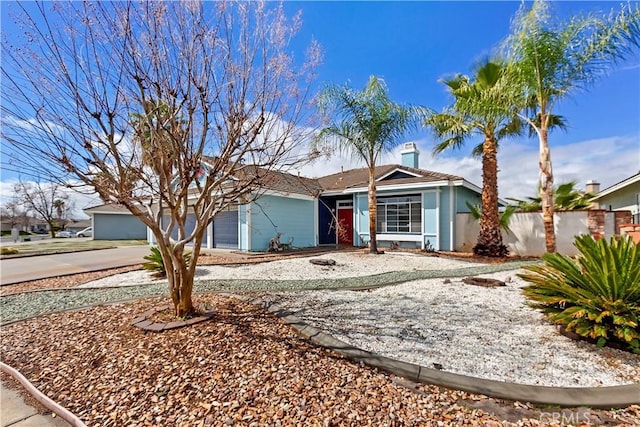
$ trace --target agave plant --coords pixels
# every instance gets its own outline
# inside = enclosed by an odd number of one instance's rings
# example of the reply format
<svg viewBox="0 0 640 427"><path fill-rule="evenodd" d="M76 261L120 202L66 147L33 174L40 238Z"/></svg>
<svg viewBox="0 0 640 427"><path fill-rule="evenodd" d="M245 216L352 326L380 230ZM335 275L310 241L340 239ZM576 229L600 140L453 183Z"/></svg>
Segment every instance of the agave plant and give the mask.
<svg viewBox="0 0 640 427"><path fill-rule="evenodd" d="M621 343L636 353L640 353L640 246L628 238L595 240L589 235L575 237L574 244L580 252L579 256L575 259L555 253L548 253L543 256L545 264L525 267L526 273L518 275L531 284L523 290L524 294L533 301L530 305L543 311L551 321L563 325L566 330L596 341L598 346L602 346L609 342Z"/></svg>
<svg viewBox="0 0 640 427"><path fill-rule="evenodd" d="M142 265L143 269L153 272L152 276L162 278L166 277L166 270L160 250L156 247L151 247L151 253L143 258L148 261ZM188 265L190 261L191 257L191 252L187 252L184 254L184 258Z"/></svg>

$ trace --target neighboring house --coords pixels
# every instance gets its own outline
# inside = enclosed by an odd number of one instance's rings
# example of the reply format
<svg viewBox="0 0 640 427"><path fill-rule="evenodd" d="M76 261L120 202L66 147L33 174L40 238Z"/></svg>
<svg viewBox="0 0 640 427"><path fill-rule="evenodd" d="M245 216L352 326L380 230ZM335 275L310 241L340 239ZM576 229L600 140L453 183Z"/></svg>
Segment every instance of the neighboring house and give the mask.
<svg viewBox="0 0 640 427"><path fill-rule="evenodd" d="M79 232L92 225L92 223L90 219L82 220L75 219L71 219L66 222L65 226L65 230L71 231L73 233Z"/></svg>
<svg viewBox="0 0 640 427"><path fill-rule="evenodd" d="M368 183L368 168L362 168L345 171L316 179L306 178L286 173L261 170L261 190L256 200L232 207L214 217L205 234L203 247L238 249L244 251L265 251L275 234L280 233L280 241L296 247L310 247L335 244L364 246L369 240ZM381 247L396 245L407 248L431 248L437 250L455 250L456 212L469 212L465 202L479 204L481 189L461 177L418 169L418 151L414 143L407 143L402 151L402 164L376 166L378 227L377 239ZM127 212L123 207L116 212L109 212L106 206L84 210L92 216L95 239L106 238L106 230L123 230Z"/></svg>
<svg viewBox="0 0 640 427"><path fill-rule="evenodd" d="M2 217L0 220L0 232L10 232L13 227L17 227L20 231L29 232L36 232L38 231L45 232L49 230L49 226L44 220L29 216L25 218L20 217L18 218L12 218Z"/></svg>
<svg viewBox="0 0 640 427"><path fill-rule="evenodd" d="M587 184L588 190L597 194L593 201L601 209L609 211L630 211L634 224L640 224L640 172L599 192L599 184L591 182Z"/></svg>
<svg viewBox="0 0 640 427"><path fill-rule="evenodd" d="M15 221L10 220L12 219L7 219L1 218L0 221L0 232L5 233L11 232L12 229L15 224Z"/></svg>
<svg viewBox="0 0 640 427"><path fill-rule="evenodd" d="M93 226L93 240L146 240L148 237L147 232L147 228L138 218L133 215L123 206L111 204L97 206L88 208L83 210L86 214L90 216L91 220L86 226ZM83 227L76 231L84 229Z"/></svg>

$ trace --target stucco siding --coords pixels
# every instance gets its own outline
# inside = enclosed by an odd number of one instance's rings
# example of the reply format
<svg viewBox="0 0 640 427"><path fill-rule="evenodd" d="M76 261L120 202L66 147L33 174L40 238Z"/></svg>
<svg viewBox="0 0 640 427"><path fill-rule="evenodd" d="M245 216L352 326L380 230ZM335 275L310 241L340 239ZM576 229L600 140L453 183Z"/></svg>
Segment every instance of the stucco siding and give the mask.
<svg viewBox="0 0 640 427"><path fill-rule="evenodd" d="M250 203L249 205L240 205L238 210L239 232L239 249L244 251L248 251L250 246L250 224L249 222L251 207Z"/></svg>
<svg viewBox="0 0 640 427"><path fill-rule="evenodd" d="M280 242L287 243L293 238L292 247L311 247L316 246L314 217L314 201L267 195L261 197L250 205L250 220L241 214L241 223L250 221L249 233L251 233L249 251L266 251L270 240L278 232L282 233Z"/></svg>
<svg viewBox="0 0 640 427"><path fill-rule="evenodd" d="M511 255L531 256L539 256L545 253L545 237L542 214L538 212L518 212L512 216L509 226L511 233L502 232L503 240ZM556 239L557 251L562 254L570 256L575 256L578 252L573 243L575 236L589 233L588 211L571 211L569 212L557 212L554 216L554 222L556 233ZM456 244L456 250L464 252L470 252L476 243L480 225L467 213L458 213L457 218L458 238ZM612 215L608 215L604 226L605 232L612 230L612 225L615 220Z"/></svg>
<svg viewBox="0 0 640 427"><path fill-rule="evenodd" d="M354 224L354 245L359 246L369 241L369 222L368 199L367 193L363 195L357 195L355 199L354 213L355 217Z"/></svg>
<svg viewBox="0 0 640 427"><path fill-rule="evenodd" d="M423 234L425 247L428 243L433 249L439 250L438 227L438 193L434 191L423 193Z"/></svg>
<svg viewBox="0 0 640 427"><path fill-rule="evenodd" d="M468 212L470 211L466 204L467 201L472 206L481 204L481 195L467 188L463 187L456 187L456 212Z"/></svg>
<svg viewBox="0 0 640 427"><path fill-rule="evenodd" d="M433 190L419 191L408 191L402 194L420 195L422 198L422 227L421 234L409 233L383 233L376 236L381 247L388 246L391 241L399 242L400 247L413 248L420 248L428 241L432 248L437 249L441 247L438 237L439 232L441 228L438 224L440 213L438 189ZM356 196L354 208L355 216L354 228L356 236L353 244L357 246L369 241L369 224L368 199L366 194L360 194ZM401 195L397 192L390 192L378 191L376 197L396 196Z"/></svg>
<svg viewBox="0 0 640 427"><path fill-rule="evenodd" d="M601 209L608 210L629 210L634 215L640 213L640 209L638 195L640 192L640 182L601 197L598 201Z"/></svg>
<svg viewBox="0 0 640 427"><path fill-rule="evenodd" d="M105 214L93 213L94 240L119 240L138 239L143 240L147 239L147 228L139 219L132 215L120 214Z"/></svg>
<svg viewBox="0 0 640 427"><path fill-rule="evenodd" d="M455 200L455 187L442 187L440 195L440 222L439 245L440 250L444 250L448 251L453 250L451 243L452 238L455 243L455 230L451 230L452 221L455 221L455 211L456 207ZM451 211L453 207L454 212ZM454 198L452 202L452 197Z"/></svg>

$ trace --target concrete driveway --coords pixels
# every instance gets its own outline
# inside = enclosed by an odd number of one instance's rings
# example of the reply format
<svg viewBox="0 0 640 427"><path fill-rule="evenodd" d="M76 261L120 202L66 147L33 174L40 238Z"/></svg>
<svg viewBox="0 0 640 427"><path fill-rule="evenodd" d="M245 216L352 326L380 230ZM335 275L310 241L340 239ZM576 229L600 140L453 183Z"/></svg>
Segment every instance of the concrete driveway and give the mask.
<svg viewBox="0 0 640 427"><path fill-rule="evenodd" d="M21 282L63 275L87 272L138 264L144 262L143 257L150 253L149 246L142 245L140 246L130 246L99 250L70 253L46 255L7 259L0 260L0 285L4 286Z"/></svg>

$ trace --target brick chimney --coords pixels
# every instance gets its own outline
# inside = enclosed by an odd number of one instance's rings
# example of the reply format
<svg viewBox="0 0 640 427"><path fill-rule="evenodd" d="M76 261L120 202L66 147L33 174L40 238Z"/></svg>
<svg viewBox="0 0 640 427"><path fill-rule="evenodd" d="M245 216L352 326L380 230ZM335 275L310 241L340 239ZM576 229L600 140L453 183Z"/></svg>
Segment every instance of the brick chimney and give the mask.
<svg viewBox="0 0 640 427"><path fill-rule="evenodd" d="M600 183L597 182L593 180L589 180L586 184L585 188L585 192L590 194L597 195L600 191ZM599 202L595 201L592 201L591 204L590 209L599 209L601 208Z"/></svg>
<svg viewBox="0 0 640 427"><path fill-rule="evenodd" d="M419 167L419 151L417 148L416 144L412 142L404 143L401 152L401 164L406 167L417 168Z"/></svg>
<svg viewBox="0 0 640 427"><path fill-rule="evenodd" d="M586 183L585 190L588 194L589 193L596 195L600 192L600 183L597 182L592 180L590 180Z"/></svg>

